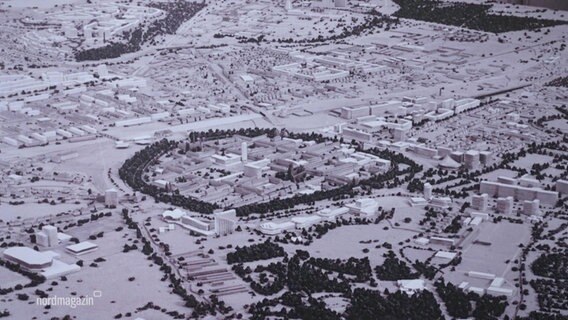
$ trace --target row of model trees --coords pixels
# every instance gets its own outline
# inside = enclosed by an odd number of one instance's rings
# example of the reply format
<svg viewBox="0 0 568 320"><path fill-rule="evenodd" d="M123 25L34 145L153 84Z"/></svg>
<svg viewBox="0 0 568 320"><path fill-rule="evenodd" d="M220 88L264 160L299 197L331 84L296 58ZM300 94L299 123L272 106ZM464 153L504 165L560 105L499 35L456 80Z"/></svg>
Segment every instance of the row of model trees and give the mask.
<svg viewBox="0 0 568 320"><path fill-rule="evenodd" d="M12 292L20 290L24 288L28 288L35 287L45 282L46 278L42 275L37 273L31 272L20 267L20 265L9 261L0 260L0 267L4 267L12 271L20 274L27 278L31 281L24 285L18 284L13 287L3 288L0 287L0 295L5 295Z"/></svg>
<svg viewBox="0 0 568 320"><path fill-rule="evenodd" d="M126 160L119 170L119 175L121 179L135 191L139 191L153 197L158 201L168 203L202 213L211 213L219 207L215 204L208 203L200 200L173 193L169 193L165 190L144 181L143 174L151 164L156 162L160 157L178 146L178 142L163 139L135 153L134 156Z"/></svg>
<svg viewBox="0 0 568 320"><path fill-rule="evenodd" d="M564 76L566 77L559 77L550 81L549 82L545 84L545 86L560 87L568 88L568 76Z"/></svg>
<svg viewBox="0 0 568 320"><path fill-rule="evenodd" d="M389 150L382 150L375 148L365 150L358 148L362 152L366 152L391 161L391 166L385 173L373 175L369 178L358 183L353 182L336 188L318 191L310 194L300 194L284 199L276 198L266 202L248 204L235 208L238 216L247 216L254 213L264 214L270 212L289 209L301 204L308 204L327 199L339 200L356 195L354 188L360 184L372 188L395 188L410 181L416 173L421 171L422 167L406 156ZM147 171L149 166L157 162L161 156L180 146L180 142L163 139L137 152L123 164L119 171L119 175L123 181L135 190L154 197L156 201L168 203L201 213L211 213L216 209L220 208L217 204L209 203L190 197L184 196L176 192L172 193L144 181L143 173ZM204 132L193 132L189 134L189 140L193 143L203 141L225 138L237 135L252 137L263 135L273 138L278 136L320 143L326 141L337 141L337 138L328 138L316 133L292 133L285 130L280 130L273 128L255 128L253 129L225 130L211 130ZM180 150L190 149L186 143ZM399 164L405 165L405 169L399 169Z"/></svg>

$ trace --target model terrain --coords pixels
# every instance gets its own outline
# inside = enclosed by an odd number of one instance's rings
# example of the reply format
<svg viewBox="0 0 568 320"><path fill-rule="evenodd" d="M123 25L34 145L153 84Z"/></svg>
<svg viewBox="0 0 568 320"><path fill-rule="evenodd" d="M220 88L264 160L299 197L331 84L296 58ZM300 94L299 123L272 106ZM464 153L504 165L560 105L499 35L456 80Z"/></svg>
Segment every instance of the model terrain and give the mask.
<svg viewBox="0 0 568 320"><path fill-rule="evenodd" d="M478 319L568 320L568 179L568 9L563 1L399 0L228 1L3 0L0 9L0 318L13 319Z"/></svg>

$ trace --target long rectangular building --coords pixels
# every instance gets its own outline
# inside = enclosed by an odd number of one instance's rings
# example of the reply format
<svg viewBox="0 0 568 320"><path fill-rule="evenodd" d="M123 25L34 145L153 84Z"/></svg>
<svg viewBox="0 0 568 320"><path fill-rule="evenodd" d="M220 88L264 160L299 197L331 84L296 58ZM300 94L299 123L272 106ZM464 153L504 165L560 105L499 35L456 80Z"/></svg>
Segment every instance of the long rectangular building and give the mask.
<svg viewBox="0 0 568 320"><path fill-rule="evenodd" d="M480 185L480 193L486 193L492 197L498 197L502 198L511 197L518 201L523 201L527 200L531 201L537 199L543 204L554 206L558 200L558 192L544 190L539 188L531 188L518 185L503 184L503 183L487 181L482 181Z"/></svg>

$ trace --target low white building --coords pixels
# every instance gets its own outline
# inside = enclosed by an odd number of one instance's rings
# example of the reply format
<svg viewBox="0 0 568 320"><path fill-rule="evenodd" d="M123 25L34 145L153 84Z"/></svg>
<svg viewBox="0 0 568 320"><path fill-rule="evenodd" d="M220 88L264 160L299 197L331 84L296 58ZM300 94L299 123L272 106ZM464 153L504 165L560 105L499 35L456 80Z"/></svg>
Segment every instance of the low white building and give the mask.
<svg viewBox="0 0 568 320"><path fill-rule="evenodd" d="M355 203L349 204L345 206L349 209L350 214L351 213L360 215L369 216L374 215L376 212L378 207L378 203L375 199L367 198L363 198L355 201Z"/></svg>
<svg viewBox="0 0 568 320"><path fill-rule="evenodd" d="M292 218L291 221L296 225L294 226L298 229L306 228L312 225L321 221L321 217L314 215L310 215L312 216L296 217Z"/></svg>
<svg viewBox="0 0 568 320"><path fill-rule="evenodd" d="M85 241L72 245L66 247L66 251L67 251L76 256L87 254L97 250L98 249L98 245L90 242L89 241Z"/></svg>
<svg viewBox="0 0 568 320"><path fill-rule="evenodd" d="M295 223L288 221L289 222L277 223L271 222L267 222L260 224L258 229L263 233L269 235L274 235L282 233L286 231L286 230L290 230L295 228Z"/></svg>
<svg viewBox="0 0 568 320"><path fill-rule="evenodd" d="M423 290L426 289L425 281L421 279L406 279L404 280L399 280L398 279L397 284L400 290L410 295Z"/></svg>

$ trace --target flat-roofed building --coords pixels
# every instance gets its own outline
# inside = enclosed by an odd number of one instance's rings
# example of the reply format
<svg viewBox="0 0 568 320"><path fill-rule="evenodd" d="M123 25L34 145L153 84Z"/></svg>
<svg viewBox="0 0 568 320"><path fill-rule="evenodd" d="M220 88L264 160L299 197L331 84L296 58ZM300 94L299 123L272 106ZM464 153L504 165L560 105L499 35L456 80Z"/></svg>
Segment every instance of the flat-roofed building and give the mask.
<svg viewBox="0 0 568 320"><path fill-rule="evenodd" d="M98 245L88 241L86 241L71 245L66 247L66 250L72 254L77 256L87 254L97 250L98 249Z"/></svg>
<svg viewBox="0 0 568 320"><path fill-rule="evenodd" d="M419 292L425 289L426 287L425 281L422 279L404 279L402 280L397 280L397 284L400 290L404 292L409 295L411 295L417 292Z"/></svg>
<svg viewBox="0 0 568 320"><path fill-rule="evenodd" d="M482 272L473 271L469 271L467 274L469 277L481 279L485 279L492 280L496 278L495 274L486 273Z"/></svg>
<svg viewBox="0 0 568 320"><path fill-rule="evenodd" d="M349 209L345 207L340 207L342 208L330 209L324 209L316 213L319 216L323 218L321 219L326 219L329 221L335 220L337 217L345 214L349 212Z"/></svg>
<svg viewBox="0 0 568 320"><path fill-rule="evenodd" d="M513 289L504 288L496 287L491 287L491 286L487 288L486 293L491 295L498 296L503 296L510 297L513 295L514 291Z"/></svg>
<svg viewBox="0 0 568 320"><path fill-rule="evenodd" d="M291 220L295 225L296 229L306 228L312 225L321 221L321 216L312 215L311 216L297 217L292 218Z"/></svg>
<svg viewBox="0 0 568 320"><path fill-rule="evenodd" d="M295 228L295 224L290 221L286 221L288 222L279 223L269 222L263 223L259 225L259 230L263 233L268 235L272 235L279 234L286 231L287 230L293 229Z"/></svg>
<svg viewBox="0 0 568 320"><path fill-rule="evenodd" d="M173 210L167 210L162 213L162 219L166 220L175 221L179 220L183 217L187 215L188 214L184 211L180 209L177 208Z"/></svg>
<svg viewBox="0 0 568 320"><path fill-rule="evenodd" d="M197 229L205 231L210 231L211 227L210 223L204 222L195 218L188 216L185 216L181 217L181 223L185 224L186 225L191 226Z"/></svg>
<svg viewBox="0 0 568 320"><path fill-rule="evenodd" d="M341 108L341 117L345 119L353 119L365 116L369 116L370 114L370 107L368 106L361 106L357 107L349 106L350 107L345 107Z"/></svg>
<svg viewBox="0 0 568 320"><path fill-rule="evenodd" d="M349 208L349 212L355 214L368 216L372 215L376 213L378 207L378 203L375 199L367 198L362 198L364 199L359 199L354 202L356 203L349 204L345 207Z"/></svg>
<svg viewBox="0 0 568 320"><path fill-rule="evenodd" d="M220 165L227 166L234 165L241 162L241 156L233 154L221 155L215 154L211 156L215 164Z"/></svg>
<svg viewBox="0 0 568 320"><path fill-rule="evenodd" d="M532 188L526 187L516 184L517 180L515 178L515 184L504 184L506 180L501 177L499 181L502 182L482 181L480 184L480 193L486 193L492 197L512 197L516 200L521 201L527 200L531 201L537 199L543 204L552 206L556 204L559 196L558 192L545 190L540 188Z"/></svg>
<svg viewBox="0 0 568 320"><path fill-rule="evenodd" d="M454 245L454 239L447 238L434 236L430 238L430 243L435 244L447 245L449 246Z"/></svg>
<svg viewBox="0 0 568 320"><path fill-rule="evenodd" d="M27 247L12 247L7 249L3 253L3 257L7 260L17 264L29 270L39 270L51 266L54 258L59 256L58 254L52 251L48 251L40 252Z"/></svg>
<svg viewBox="0 0 568 320"><path fill-rule="evenodd" d="M434 207L443 208L447 208L451 206L452 200L450 197L435 197L430 201L430 205Z"/></svg>

